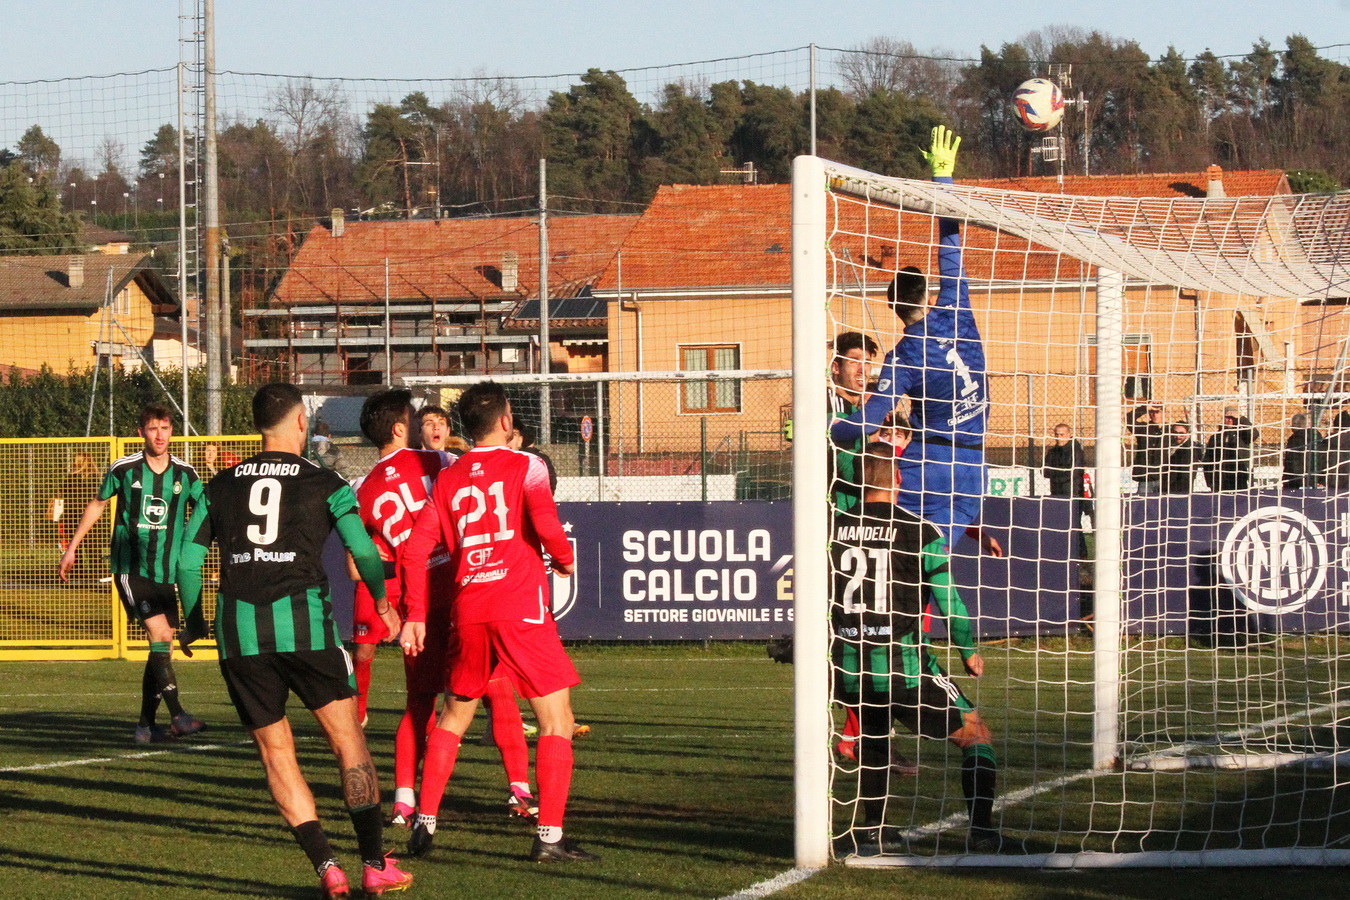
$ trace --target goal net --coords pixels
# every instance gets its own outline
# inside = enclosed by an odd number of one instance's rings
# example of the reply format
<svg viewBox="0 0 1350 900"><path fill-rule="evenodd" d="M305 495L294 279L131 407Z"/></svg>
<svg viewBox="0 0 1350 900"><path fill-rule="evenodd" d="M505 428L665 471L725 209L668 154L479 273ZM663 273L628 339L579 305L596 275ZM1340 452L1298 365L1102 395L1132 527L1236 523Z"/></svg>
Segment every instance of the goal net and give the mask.
<svg viewBox="0 0 1350 900"><path fill-rule="evenodd" d="M1350 195L1290 195L1282 178L1208 176L1024 181L1019 190L898 180L803 156L793 180L795 602L797 606L797 861L816 865L830 854L860 865L1235 865L1346 864L1350 809L1342 782L1350 544L1350 414L1346 380ZM924 533L904 510L916 510L945 534L956 604L919 552ZM879 438L900 450L899 506L864 471ZM927 313L887 298L897 272L917 268L937 302ZM880 518L899 545L882 571L873 527ZM864 357L864 388L851 391L849 357ZM981 552L981 538L962 527L971 518L1004 555ZM993 793L988 823L971 830L984 795ZM924 669L931 657L950 677ZM962 741L940 739L959 726ZM989 731L972 727L972 708Z"/></svg>

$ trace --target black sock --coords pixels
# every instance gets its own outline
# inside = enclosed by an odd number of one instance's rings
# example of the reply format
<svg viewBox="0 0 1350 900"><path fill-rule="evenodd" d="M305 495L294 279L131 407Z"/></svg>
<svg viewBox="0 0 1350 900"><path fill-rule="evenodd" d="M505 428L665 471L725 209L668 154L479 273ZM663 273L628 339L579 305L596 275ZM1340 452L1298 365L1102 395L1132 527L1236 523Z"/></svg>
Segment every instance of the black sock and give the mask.
<svg viewBox="0 0 1350 900"><path fill-rule="evenodd" d="M155 723L157 709L161 699L158 683L153 670L151 660L147 659L142 682L142 702L138 726L149 726Z"/></svg>
<svg viewBox="0 0 1350 900"><path fill-rule="evenodd" d="M380 804L370 804L365 806L348 809L356 834L360 854L365 865L382 870L385 864L382 838L383 818Z"/></svg>
<svg viewBox="0 0 1350 900"><path fill-rule="evenodd" d="M151 650L146 664L151 670L159 691L172 717L182 714L183 710L179 702L175 675L171 660L171 652L162 650Z"/></svg>
<svg viewBox="0 0 1350 900"><path fill-rule="evenodd" d="M863 704L860 713L860 739L858 743L859 777L859 793L864 813L864 824L869 826L882 824L889 789L889 776L891 715L890 707L877 704Z"/></svg>
<svg viewBox="0 0 1350 900"><path fill-rule="evenodd" d="M996 786L996 757L992 747L986 744L976 744L963 750L962 785L967 804L971 824L973 828L992 829L992 809Z"/></svg>
<svg viewBox="0 0 1350 900"><path fill-rule="evenodd" d="M314 868L317 875L322 877L325 871L337 862L335 855L319 821L315 820L297 825L291 829L294 836Z"/></svg>

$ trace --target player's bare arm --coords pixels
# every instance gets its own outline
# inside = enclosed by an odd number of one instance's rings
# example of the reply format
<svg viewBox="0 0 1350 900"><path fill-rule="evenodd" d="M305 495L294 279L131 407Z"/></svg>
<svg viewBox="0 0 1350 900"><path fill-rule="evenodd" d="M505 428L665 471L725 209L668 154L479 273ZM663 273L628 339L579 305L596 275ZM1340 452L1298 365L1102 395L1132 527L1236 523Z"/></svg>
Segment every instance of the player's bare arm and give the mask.
<svg viewBox="0 0 1350 900"><path fill-rule="evenodd" d="M69 582L69 573L75 564L77 551L80 544L104 512L108 502L107 500L93 499L87 505L75 532L71 538L59 562L58 571L63 582Z"/></svg>
<svg viewBox="0 0 1350 900"><path fill-rule="evenodd" d="M984 661L980 655L977 653L963 660L964 667L968 674L973 677L978 678L982 676L984 671Z"/></svg>

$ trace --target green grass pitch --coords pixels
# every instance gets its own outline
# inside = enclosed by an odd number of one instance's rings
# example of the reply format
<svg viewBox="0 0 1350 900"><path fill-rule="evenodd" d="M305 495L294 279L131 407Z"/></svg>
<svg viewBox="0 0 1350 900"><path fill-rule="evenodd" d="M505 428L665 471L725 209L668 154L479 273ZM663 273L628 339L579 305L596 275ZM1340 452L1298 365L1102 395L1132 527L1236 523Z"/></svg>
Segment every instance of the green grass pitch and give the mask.
<svg viewBox="0 0 1350 900"><path fill-rule="evenodd" d="M496 751L477 744L481 715L460 757L432 857L406 862L418 880L409 896L496 898L723 898L777 875L792 866L791 668L770 663L757 643L752 645L581 647L573 651L585 683L573 696L578 718L594 728L577 746L577 767L567 825L569 835L604 857L599 863L550 868L526 862L528 828L505 817L504 780ZM192 740L140 749L129 743L142 671L138 663L4 663L0 665L0 865L9 896L91 898L311 898L317 881L269 801L253 750L233 716L213 662L177 664L185 705L214 726ZM794 900L822 898L1031 898L1287 896L1291 883L1303 894L1339 896L1344 876L1337 870L1175 871L863 870L837 865L773 896ZM350 874L356 870L354 838L341 806L331 757L306 712L294 715L302 764L316 789L324 822ZM401 673L396 654L381 651L376 661L369 733L388 799L393 735L401 700ZM1019 727L991 706L994 727ZM988 682L981 699L988 705L1002 692ZM405 833L388 832L391 847L400 848ZM1025 780L1013 761L1008 781Z"/></svg>

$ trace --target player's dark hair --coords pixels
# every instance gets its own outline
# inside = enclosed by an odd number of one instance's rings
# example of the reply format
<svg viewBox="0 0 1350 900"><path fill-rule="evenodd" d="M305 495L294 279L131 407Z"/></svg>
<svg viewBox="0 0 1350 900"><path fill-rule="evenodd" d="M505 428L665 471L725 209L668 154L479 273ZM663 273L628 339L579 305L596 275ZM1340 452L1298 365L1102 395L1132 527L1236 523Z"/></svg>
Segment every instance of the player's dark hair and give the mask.
<svg viewBox="0 0 1350 900"><path fill-rule="evenodd" d="M864 490L869 489L889 490L895 487L896 463L895 447L891 444L883 441L874 441L866 444L863 453L863 482Z"/></svg>
<svg viewBox="0 0 1350 900"><path fill-rule="evenodd" d="M446 410L439 406L433 405L424 405L417 411L417 415L419 423L428 416L438 416L445 420L448 425L450 418Z"/></svg>
<svg viewBox="0 0 1350 900"><path fill-rule="evenodd" d="M138 418L138 429L143 429L150 421L165 420L173 422L173 415L170 409L165 405L158 403L151 403L145 405L140 411Z"/></svg>
<svg viewBox="0 0 1350 900"><path fill-rule="evenodd" d="M882 427L891 429L899 435L903 435L907 437L912 437L913 431L912 427L908 418L904 413L898 410L894 410L884 418Z"/></svg>
<svg viewBox="0 0 1350 900"><path fill-rule="evenodd" d="M274 427L294 411L296 407L303 404L303 397L300 391L295 385L288 383L269 383L261 387L256 391L252 401L252 411L254 426L260 431L268 430Z"/></svg>
<svg viewBox="0 0 1350 900"><path fill-rule="evenodd" d="M927 280L918 267L908 266L896 273L892 282L887 289L887 296L895 314L905 320L912 320L918 311L927 311Z"/></svg>
<svg viewBox="0 0 1350 900"><path fill-rule="evenodd" d="M519 433L521 437L521 443L522 449L532 447L535 443L537 439L537 434L534 428L523 421L521 417L517 415L513 415L513 426Z"/></svg>
<svg viewBox="0 0 1350 900"><path fill-rule="evenodd" d="M500 417L506 414L508 406L508 399L502 385L488 381L476 384L465 390L458 400L457 409L467 437L474 442L480 441L492 431Z"/></svg>
<svg viewBox="0 0 1350 900"><path fill-rule="evenodd" d="M875 355L879 348L876 342L868 335L852 331L839 333L833 341L833 350L836 357L845 357L854 350L862 349L868 357Z"/></svg>
<svg viewBox="0 0 1350 900"><path fill-rule="evenodd" d="M364 401L360 415L359 424L363 433L377 448L387 446L393 439L393 429L396 424L410 425L412 400L411 392L403 389L392 389L373 394Z"/></svg>

